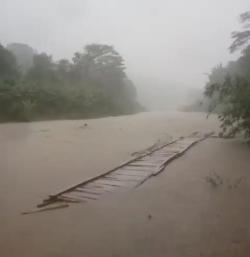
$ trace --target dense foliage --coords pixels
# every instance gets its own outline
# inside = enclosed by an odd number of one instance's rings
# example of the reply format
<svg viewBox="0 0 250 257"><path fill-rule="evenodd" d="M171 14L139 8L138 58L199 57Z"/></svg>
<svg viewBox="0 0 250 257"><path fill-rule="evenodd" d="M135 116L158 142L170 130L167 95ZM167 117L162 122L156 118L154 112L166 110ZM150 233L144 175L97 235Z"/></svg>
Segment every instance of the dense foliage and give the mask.
<svg viewBox="0 0 250 257"><path fill-rule="evenodd" d="M32 61L21 51L25 48L30 55L29 48L23 45L15 44L11 44L7 49L0 45L0 120L16 120L25 121L37 119L76 118L81 118L111 115L115 115L135 113L141 109L140 105L136 102L136 90L133 84L126 75L124 61L120 54L112 46L95 44L85 46L84 52L76 52L71 61L64 59L57 62L53 61L52 56L47 55L46 53L38 54L33 53Z"/></svg>
<svg viewBox="0 0 250 257"><path fill-rule="evenodd" d="M241 47L244 47L241 55L239 59L229 63L224 67L221 65L214 68L209 76L209 81L206 86L205 95L211 99L210 112L215 111L219 114L219 118L221 122L222 133L221 134L226 137L231 137L239 132L243 133L246 137L250 137L250 46L248 44L250 37L250 31L246 28L250 28L250 12L246 12L240 16L241 20L244 24L244 30L239 32L233 32L232 36L234 40L230 48L231 51L234 51Z"/></svg>

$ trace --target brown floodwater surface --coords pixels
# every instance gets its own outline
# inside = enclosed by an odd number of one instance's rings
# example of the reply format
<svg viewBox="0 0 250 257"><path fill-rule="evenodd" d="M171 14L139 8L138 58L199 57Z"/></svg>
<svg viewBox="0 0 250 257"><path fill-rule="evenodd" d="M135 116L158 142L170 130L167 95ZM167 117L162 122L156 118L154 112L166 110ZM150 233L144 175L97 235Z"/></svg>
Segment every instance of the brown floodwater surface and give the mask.
<svg viewBox="0 0 250 257"><path fill-rule="evenodd" d="M250 229L248 199L250 194L249 179L250 164L249 160L250 150L244 143L233 140L210 139L203 142L193 148L181 158L170 164L162 174L148 181L140 187L125 193L115 194L102 201L96 201L86 204L76 204L68 208L29 215L21 215L21 212L33 207L47 196L88 178L100 174L130 158L132 153L145 149L158 141L166 142L179 136L185 136L195 131L207 132L218 131L218 120L214 117L207 119L204 113L157 112L118 117L110 117L101 119L0 124L0 256L7 257L75 257L84 256L91 257L132 256L173 256L177 257L190 256L246 257L250 251ZM215 174L223 181L222 185L214 186L209 182Z"/></svg>

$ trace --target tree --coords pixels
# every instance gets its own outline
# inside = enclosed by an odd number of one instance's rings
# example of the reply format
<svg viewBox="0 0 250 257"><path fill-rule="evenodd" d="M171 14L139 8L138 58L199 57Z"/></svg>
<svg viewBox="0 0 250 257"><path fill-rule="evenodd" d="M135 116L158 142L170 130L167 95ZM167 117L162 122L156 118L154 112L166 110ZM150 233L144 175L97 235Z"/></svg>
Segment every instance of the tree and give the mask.
<svg viewBox="0 0 250 257"><path fill-rule="evenodd" d="M240 21L243 25L244 30L240 31L236 31L232 32L232 37L234 40L230 47L230 51L233 52L246 45L247 45L250 39L250 12L248 11L249 12L245 12L240 15Z"/></svg>
<svg viewBox="0 0 250 257"><path fill-rule="evenodd" d="M205 95L210 98L215 100L209 111L214 111L218 112L222 130L221 135L228 137L232 137L239 132L243 133L247 138L250 137L250 46L246 44L250 38L250 30L246 30L242 32L235 32L231 35L234 40L230 48L231 51L235 51L240 47L247 45L243 50L239 59L233 62L229 62L227 66L225 67L220 66L215 68L209 77L209 81L205 90ZM246 12L241 15L241 22L250 21L250 12ZM244 27L250 27L249 23Z"/></svg>
<svg viewBox="0 0 250 257"><path fill-rule="evenodd" d="M225 77L227 73L226 69L221 64L214 67L211 72L208 76L208 83L206 84L205 91L205 97L207 97L209 99L208 104L208 112L210 113L215 111L218 112L222 105L220 97L218 92L216 92L218 89L218 85L223 84L225 80Z"/></svg>
<svg viewBox="0 0 250 257"><path fill-rule="evenodd" d="M26 72L21 73L20 77L13 77L16 74L17 66L14 55L4 48L0 48L0 66L0 119L3 120L28 121L36 119L78 118L95 117L110 115L117 115L133 113L143 109L136 101L136 90L134 85L130 79L126 76L124 61L120 54L111 46L97 44L93 44L85 47L83 52L77 52L74 56L71 62L66 59L62 59L55 63L52 57L45 53L35 54L33 57L32 67ZM1 79L9 77L14 79L10 80Z"/></svg>
<svg viewBox="0 0 250 257"><path fill-rule="evenodd" d="M246 78L236 76L236 77L227 76L223 84L214 84L210 91L206 91L206 95L211 97L216 93L218 98L218 102L224 107L219 110L219 118L221 122L221 126L222 130L221 135L225 137L233 137L236 133L241 132L245 135L246 138L250 137L250 83Z"/></svg>
<svg viewBox="0 0 250 257"><path fill-rule="evenodd" d="M73 81L82 81L83 86L88 88L91 87L95 90L99 91L109 104L109 108L118 113L126 112L125 113L131 112L131 109L136 110L138 105L134 99L136 98L136 91L131 81L130 82L126 74L124 60L122 57L112 46L99 44L91 44L86 46L83 53L77 52L72 59L73 63L71 72Z"/></svg>
<svg viewBox="0 0 250 257"><path fill-rule="evenodd" d="M6 49L1 45L0 46L0 79L13 79L17 78L19 74L18 69L18 68L15 57L11 52Z"/></svg>
<svg viewBox="0 0 250 257"><path fill-rule="evenodd" d="M55 66L53 62L52 56L50 56L45 53L40 53L42 54L38 54L34 55L33 60L33 64L32 68L28 71L27 75L28 79L30 79L39 83L42 84L50 82L54 82L56 80L55 73Z"/></svg>
<svg viewBox="0 0 250 257"><path fill-rule="evenodd" d="M84 53L77 52L73 58L73 65L74 63L73 69L77 75L77 77L83 78L87 80L95 80L100 82L106 86L115 86L114 84L118 85L122 79L126 77L124 70L125 69L124 62L123 58L119 54L112 46L106 45L96 44L86 45Z"/></svg>
<svg viewBox="0 0 250 257"><path fill-rule="evenodd" d="M17 43L12 43L7 45L7 49L11 52L12 52L16 59L16 60L21 72L24 74L33 66L33 57L35 53L35 51L29 46L25 44Z"/></svg>

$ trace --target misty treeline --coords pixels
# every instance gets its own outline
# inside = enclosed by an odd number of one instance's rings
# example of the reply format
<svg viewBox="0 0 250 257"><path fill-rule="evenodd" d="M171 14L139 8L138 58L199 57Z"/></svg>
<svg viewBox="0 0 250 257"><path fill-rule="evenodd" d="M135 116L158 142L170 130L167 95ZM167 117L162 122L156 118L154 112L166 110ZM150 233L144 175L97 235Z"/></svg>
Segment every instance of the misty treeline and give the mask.
<svg viewBox="0 0 250 257"><path fill-rule="evenodd" d="M205 91L205 96L209 98L210 100L209 112L218 112L222 130L221 135L227 137L231 137L238 133L243 133L248 139L250 136L250 47L249 43L250 39L250 12L246 12L240 15L240 22L242 23L243 27L242 31L237 31L232 33L233 42L229 49L231 53L241 49L241 56L235 61L231 61L225 66L219 65L214 68L209 76L209 81L206 86Z"/></svg>
<svg viewBox="0 0 250 257"><path fill-rule="evenodd" d="M130 114L140 111L143 108L136 102L137 95L136 88L126 74L124 61L122 57L112 46L99 44L91 44L86 46L82 52L76 52L71 60L63 59L57 62L53 61L52 56L45 53L38 53L29 46L24 44L15 43L11 44L6 47L0 45L0 121L26 121L44 119L77 118L98 117L100 116Z"/></svg>

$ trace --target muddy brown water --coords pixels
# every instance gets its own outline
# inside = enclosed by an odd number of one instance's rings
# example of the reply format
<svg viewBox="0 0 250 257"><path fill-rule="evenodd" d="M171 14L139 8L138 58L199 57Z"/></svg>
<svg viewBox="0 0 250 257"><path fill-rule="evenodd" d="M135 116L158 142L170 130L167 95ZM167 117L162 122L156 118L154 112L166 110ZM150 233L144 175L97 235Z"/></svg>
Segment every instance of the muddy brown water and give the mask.
<svg viewBox="0 0 250 257"><path fill-rule="evenodd" d="M195 146L186 154L168 167L165 172L136 189L128 192L114 195L105 200L86 204L77 204L69 208L26 216L19 215L23 210L32 207L49 194L57 191L107 170L130 158L132 153L147 148L158 140L167 141L174 137L189 134L195 130L206 132L218 129L217 119L213 118L207 120L203 114L185 113L174 113L144 113L130 116L114 117L84 121L56 121L0 125L0 202L1 206L0 219L0 256L9 257L27 257L86 256L90 257L107 256L212 256L246 257L250 250L250 229L248 215L250 156L249 148L241 142L212 139ZM223 185L215 189L204 179L215 171L225 181ZM240 177L244 178L238 188L230 190L230 185Z"/></svg>

